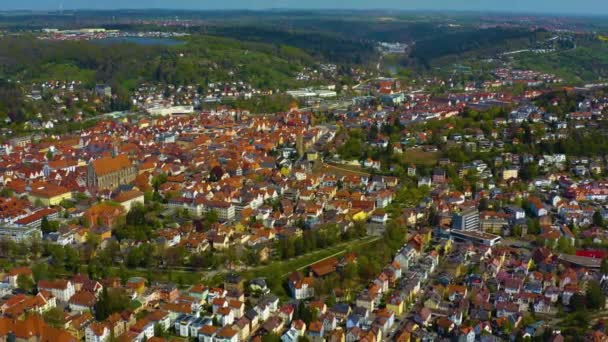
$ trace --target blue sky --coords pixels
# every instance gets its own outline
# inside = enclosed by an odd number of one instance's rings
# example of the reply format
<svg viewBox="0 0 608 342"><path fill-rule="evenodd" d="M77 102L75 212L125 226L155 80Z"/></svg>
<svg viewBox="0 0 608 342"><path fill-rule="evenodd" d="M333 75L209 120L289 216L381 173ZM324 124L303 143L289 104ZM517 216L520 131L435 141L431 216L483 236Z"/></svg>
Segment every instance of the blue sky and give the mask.
<svg viewBox="0 0 608 342"><path fill-rule="evenodd" d="M378 8L413 10L432 10L497 11L549 13L573 13L608 14L608 0L219 0L77 0L0 0L0 10L30 9L35 10L57 10L61 6L65 9L84 9L153 8L188 9L253 9L286 8L300 9L323 8L361 9Z"/></svg>

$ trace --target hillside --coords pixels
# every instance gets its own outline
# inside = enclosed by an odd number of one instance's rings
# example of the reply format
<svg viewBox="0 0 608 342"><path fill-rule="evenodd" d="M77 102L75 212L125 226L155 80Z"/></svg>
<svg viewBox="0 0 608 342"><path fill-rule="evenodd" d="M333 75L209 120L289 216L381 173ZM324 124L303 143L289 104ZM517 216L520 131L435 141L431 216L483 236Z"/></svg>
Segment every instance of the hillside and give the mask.
<svg viewBox="0 0 608 342"><path fill-rule="evenodd" d="M186 39L186 43L173 46L145 46L123 43L108 45L90 42L44 41L28 36L0 37L0 76L28 81L39 81L52 79L69 80L78 80L91 84L102 82L114 84L129 88L139 81L157 81L177 84L202 83L208 81L232 79L245 81L259 87L291 87L295 82L293 77L302 67L314 64L313 58L299 49L283 45L241 42L231 39L206 36L193 36Z"/></svg>
<svg viewBox="0 0 608 342"><path fill-rule="evenodd" d="M589 36L578 37L576 48L545 54L540 59L538 55L528 53L519 55L514 58L515 65L521 68L530 69L553 73L573 82L593 82L600 81L604 82L608 75L608 42Z"/></svg>
<svg viewBox="0 0 608 342"><path fill-rule="evenodd" d="M539 33L530 30L516 29L490 28L492 29L459 30L416 42L410 54L410 58L414 61L424 66L429 66L438 60L447 58L473 54L485 57L488 55L526 47L532 42L536 40Z"/></svg>

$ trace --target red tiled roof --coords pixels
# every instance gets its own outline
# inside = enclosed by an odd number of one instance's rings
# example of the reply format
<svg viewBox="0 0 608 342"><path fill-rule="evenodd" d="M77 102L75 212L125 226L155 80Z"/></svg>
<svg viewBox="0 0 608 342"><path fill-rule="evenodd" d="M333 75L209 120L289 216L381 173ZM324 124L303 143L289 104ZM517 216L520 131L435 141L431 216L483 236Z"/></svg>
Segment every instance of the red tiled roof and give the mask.
<svg viewBox="0 0 608 342"><path fill-rule="evenodd" d="M36 340L40 342L77 342L77 339L66 331L54 328L47 325L40 316L32 315L23 320L13 320L6 318L0 318L0 336L6 336L9 332L13 332L15 336L18 340Z"/></svg>
<svg viewBox="0 0 608 342"><path fill-rule="evenodd" d="M60 289L62 290L67 288L69 282L67 280L63 280L59 279L61 280L40 280L38 283L38 288L41 289Z"/></svg>
<svg viewBox="0 0 608 342"><path fill-rule="evenodd" d="M311 271L318 277L320 277L326 275L335 271L338 263L338 260L335 258L330 258L316 263L310 266Z"/></svg>
<svg viewBox="0 0 608 342"><path fill-rule="evenodd" d="M70 304L82 306L87 307L91 307L95 304L96 300L96 296L91 292L87 291L78 291L70 298L69 302Z"/></svg>
<svg viewBox="0 0 608 342"><path fill-rule="evenodd" d="M32 188L29 193L33 196L43 198L50 198L68 193L71 191L64 187L60 186L50 183L39 183L32 185Z"/></svg>
<svg viewBox="0 0 608 342"><path fill-rule="evenodd" d="M131 162L125 154L122 154L115 157L106 157L95 160L92 163L92 165L96 175L99 176L105 175L127 168L131 166Z"/></svg>
<svg viewBox="0 0 608 342"><path fill-rule="evenodd" d="M15 222L17 225L27 225L39 220L41 220L43 217L51 215L56 213L57 211L53 209L47 208L38 211L28 216L24 217L20 219Z"/></svg>

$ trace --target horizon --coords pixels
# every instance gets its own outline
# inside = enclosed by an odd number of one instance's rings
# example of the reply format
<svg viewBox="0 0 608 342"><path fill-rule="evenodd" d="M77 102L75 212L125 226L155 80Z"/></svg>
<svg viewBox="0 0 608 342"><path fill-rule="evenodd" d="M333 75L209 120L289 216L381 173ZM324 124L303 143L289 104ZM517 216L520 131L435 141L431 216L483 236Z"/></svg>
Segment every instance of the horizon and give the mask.
<svg viewBox="0 0 608 342"><path fill-rule="evenodd" d="M465 10L449 9L405 9L383 8L279 8L281 7L255 9L249 8L201 9L157 7L137 8L89 8L84 7L80 8L56 9L0 9L0 15L12 14L17 15L21 14L42 15L46 14L51 15L57 15L84 12L179 12L206 13L238 12L264 13L311 12L317 12L324 11L333 13L348 12L373 12L393 14L468 15L480 16L485 15L493 16L500 15L517 17L518 16L527 16L540 18L545 17L578 18L597 18L608 17L608 12L594 13L596 12L553 12L543 11L491 10L473 10L469 9Z"/></svg>
<svg viewBox="0 0 608 342"><path fill-rule="evenodd" d="M278 10L289 11L315 10L348 11L384 11L419 12L503 13L545 15L566 15L577 16L584 15L599 16L608 15L608 2L604 0L581 0L576 3L562 0L513 0L507 3L499 0L476 1L458 0L443 0L409 1L405 4L397 0L378 0L373 2L366 0L354 0L346 2L341 0L326 1L318 0L310 0L304 5L296 0L226 0L220 4L204 3L194 0L155 0L151 1L137 0L132 1L108 0L104 2L92 3L86 0L24 0L17 3L13 2L0 5L0 12L17 12L22 11L35 12L141 10L192 11L274 11Z"/></svg>

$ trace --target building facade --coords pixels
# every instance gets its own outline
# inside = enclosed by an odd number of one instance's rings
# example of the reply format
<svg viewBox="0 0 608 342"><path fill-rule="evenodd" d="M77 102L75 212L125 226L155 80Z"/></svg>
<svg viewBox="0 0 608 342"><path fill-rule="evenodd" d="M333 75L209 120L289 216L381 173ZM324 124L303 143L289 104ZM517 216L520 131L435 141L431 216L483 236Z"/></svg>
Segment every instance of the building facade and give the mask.
<svg viewBox="0 0 608 342"><path fill-rule="evenodd" d="M475 208L467 209L460 212L454 214L452 221L452 229L459 230L479 230L480 225L479 218L479 211Z"/></svg>
<svg viewBox="0 0 608 342"><path fill-rule="evenodd" d="M105 190L111 190L116 188L121 185L130 183L137 177L137 168L133 165L125 154L114 157L106 157L95 160L89 163L87 171L87 185L90 189Z"/></svg>

